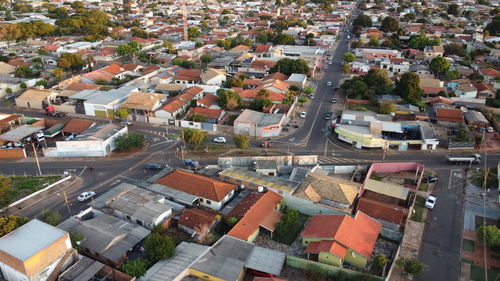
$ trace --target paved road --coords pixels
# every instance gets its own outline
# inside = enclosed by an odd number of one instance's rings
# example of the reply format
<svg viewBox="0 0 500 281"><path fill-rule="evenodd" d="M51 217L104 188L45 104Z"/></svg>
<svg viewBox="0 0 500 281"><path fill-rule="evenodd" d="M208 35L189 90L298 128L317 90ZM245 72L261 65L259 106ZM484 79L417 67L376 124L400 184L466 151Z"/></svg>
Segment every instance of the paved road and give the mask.
<svg viewBox="0 0 500 281"><path fill-rule="evenodd" d="M437 197L435 208L428 212L427 221L420 253L420 259L426 266L424 273L416 279L420 281L443 280L459 280L461 239L463 230L463 216L464 184L465 172L458 168L447 170L439 170L439 175L441 180L433 192Z"/></svg>

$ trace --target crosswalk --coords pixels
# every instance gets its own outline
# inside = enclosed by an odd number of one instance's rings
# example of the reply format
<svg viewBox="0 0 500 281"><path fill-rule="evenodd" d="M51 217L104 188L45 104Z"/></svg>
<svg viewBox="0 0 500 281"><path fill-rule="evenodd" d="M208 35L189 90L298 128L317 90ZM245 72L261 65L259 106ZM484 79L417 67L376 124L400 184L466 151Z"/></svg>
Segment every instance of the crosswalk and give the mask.
<svg viewBox="0 0 500 281"><path fill-rule="evenodd" d="M340 157L332 156L325 156L327 157L322 156L318 156L318 163L321 164L355 164L359 163L362 164L367 163L378 162L376 161L370 160L356 159Z"/></svg>

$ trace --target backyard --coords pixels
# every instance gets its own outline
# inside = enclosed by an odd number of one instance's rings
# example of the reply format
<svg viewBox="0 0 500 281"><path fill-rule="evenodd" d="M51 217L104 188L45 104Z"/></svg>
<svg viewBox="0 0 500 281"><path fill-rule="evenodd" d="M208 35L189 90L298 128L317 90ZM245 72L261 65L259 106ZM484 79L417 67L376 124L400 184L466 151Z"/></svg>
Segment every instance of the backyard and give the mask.
<svg viewBox="0 0 500 281"><path fill-rule="evenodd" d="M280 231L278 226L272 240L289 245L293 245L292 244L302 230L305 224L309 217L310 216L297 212L298 214L295 219L288 220L290 222L285 222L283 218L285 218L288 216L285 214L283 215L280 224L283 224L284 231ZM296 210L291 210L294 211Z"/></svg>
<svg viewBox="0 0 500 281"><path fill-rule="evenodd" d="M411 219L418 222L422 222L423 220L423 214L424 210L425 198L419 195L417 195L415 204L414 205L414 211L411 217Z"/></svg>
<svg viewBox="0 0 500 281"><path fill-rule="evenodd" d="M27 176L25 177L8 177L11 181L12 188L10 190L8 194L8 201L11 202L18 200L46 187L51 184L61 179L61 176Z"/></svg>

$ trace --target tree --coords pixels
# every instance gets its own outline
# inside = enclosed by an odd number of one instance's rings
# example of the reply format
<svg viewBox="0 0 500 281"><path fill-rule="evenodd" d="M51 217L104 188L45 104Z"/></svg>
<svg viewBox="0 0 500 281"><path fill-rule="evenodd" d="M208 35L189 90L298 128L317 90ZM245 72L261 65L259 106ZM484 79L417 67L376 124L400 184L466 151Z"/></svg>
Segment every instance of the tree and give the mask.
<svg viewBox="0 0 500 281"><path fill-rule="evenodd" d="M437 75L445 73L448 71L451 65L449 61L443 57L437 57L433 59L432 60L430 64L430 69Z"/></svg>
<svg viewBox="0 0 500 281"><path fill-rule="evenodd" d="M454 80L460 78L461 75L459 71L458 70L455 70L451 71L447 71L446 74L446 78L449 80Z"/></svg>
<svg viewBox="0 0 500 281"><path fill-rule="evenodd" d="M219 89L218 91L217 89L218 101L218 105L223 108L231 111L242 106L243 106L243 101L241 97L235 92L230 90Z"/></svg>
<svg viewBox="0 0 500 281"><path fill-rule="evenodd" d="M120 119L123 120L127 118L129 114L127 109L123 108L119 109L115 111L115 115Z"/></svg>
<svg viewBox="0 0 500 281"><path fill-rule="evenodd" d="M263 99L259 98L254 100L253 100L250 105L250 108L253 110L258 111L262 111L264 107L265 107L271 104L272 102L268 99Z"/></svg>
<svg viewBox="0 0 500 281"><path fill-rule="evenodd" d="M354 61L355 59L355 55L353 53L347 52L348 53L344 53L343 56L343 60L348 63Z"/></svg>
<svg viewBox="0 0 500 281"><path fill-rule="evenodd" d="M257 43L264 44L265 44L270 41L269 40L268 33L264 32L262 32L258 34L255 39Z"/></svg>
<svg viewBox="0 0 500 281"><path fill-rule="evenodd" d="M66 74L63 69L58 67L53 70L52 75L57 81L63 80L65 78Z"/></svg>
<svg viewBox="0 0 500 281"><path fill-rule="evenodd" d="M413 104L420 105L421 103L421 99L423 95L423 90L419 86L420 79L418 75L414 73L404 73L400 79L400 80L396 82L395 93L399 94L402 97L409 102Z"/></svg>
<svg viewBox="0 0 500 281"><path fill-rule="evenodd" d="M140 52L143 46L137 42L135 41L130 41L132 42L127 42L129 43L119 45L116 50L119 55L122 56L133 56L133 57L137 56Z"/></svg>
<svg viewBox="0 0 500 281"><path fill-rule="evenodd" d="M308 74L310 71L309 66L305 60L301 59L296 59L285 58L278 60L277 64L270 69L270 73L278 72L278 71L288 76L294 73L303 74Z"/></svg>
<svg viewBox="0 0 500 281"><path fill-rule="evenodd" d="M383 114L387 114L394 113L396 112L397 108L395 104L380 104L379 107L379 112Z"/></svg>
<svg viewBox="0 0 500 281"><path fill-rule="evenodd" d="M32 77L33 75L33 71L29 66L21 65L15 69L15 73L16 77L25 78Z"/></svg>
<svg viewBox="0 0 500 281"><path fill-rule="evenodd" d="M353 26L355 30L358 30L362 28L363 27L371 27L372 25L372 21L370 17L366 15L362 14L360 14L353 22Z"/></svg>
<svg viewBox="0 0 500 281"><path fill-rule="evenodd" d="M65 70L65 71L69 71L76 72L82 70L85 65L85 63L82 58L80 54L68 53L63 53L60 57L57 63L57 66Z"/></svg>
<svg viewBox="0 0 500 281"><path fill-rule="evenodd" d="M11 232L29 221L29 219L24 217L12 216L3 216L1 217L0 218L0 237L1 237Z"/></svg>
<svg viewBox="0 0 500 281"><path fill-rule="evenodd" d="M189 27L188 30L188 36L190 40L192 40L196 38L201 34L200 30L196 27Z"/></svg>
<svg viewBox="0 0 500 281"><path fill-rule="evenodd" d="M147 270L147 264L146 260L140 258L135 260L129 261L121 266L121 270L128 275L134 277L140 277L146 274Z"/></svg>
<svg viewBox="0 0 500 281"><path fill-rule="evenodd" d="M124 134L120 136L115 139L115 144L117 148L118 151L128 151L134 148L141 147L143 146L146 140L145 136L142 134L137 133L132 131L129 132Z"/></svg>
<svg viewBox="0 0 500 281"><path fill-rule="evenodd" d="M392 17L388 16L383 19L381 26L381 31L386 32L394 32L398 30L399 28L399 21L396 19Z"/></svg>
<svg viewBox="0 0 500 281"><path fill-rule="evenodd" d="M226 83L228 87L234 87L243 88L244 86L243 80L239 78L232 78L228 80L227 81Z"/></svg>
<svg viewBox="0 0 500 281"><path fill-rule="evenodd" d="M374 257L374 261L377 266L382 267L388 263L388 261L387 257L382 254L379 254Z"/></svg>
<svg viewBox="0 0 500 281"><path fill-rule="evenodd" d="M277 35L276 35L273 40L273 43L279 45L295 45L296 43L294 37L290 35L281 33Z"/></svg>
<svg viewBox="0 0 500 281"><path fill-rule="evenodd" d="M483 225L479 227L478 228L476 232L476 236L479 242L486 245L486 246L491 247L496 246L500 244L500 229L496 228L498 227L494 225L484 226Z"/></svg>
<svg viewBox="0 0 500 281"><path fill-rule="evenodd" d="M304 96L300 96L298 99L298 101L301 105L302 107L304 103L308 101L308 98Z"/></svg>
<svg viewBox="0 0 500 281"><path fill-rule="evenodd" d="M2 40L6 40L7 42L16 40L22 37L22 32L20 28L18 28L18 26L14 24L1 24L0 27L0 39Z"/></svg>
<svg viewBox="0 0 500 281"><path fill-rule="evenodd" d="M486 30L488 31L491 36L497 36L498 33L500 33L500 16L496 16L490 21L492 22L488 23L485 29Z"/></svg>
<svg viewBox="0 0 500 281"><path fill-rule="evenodd" d="M177 52L174 45L170 42L166 40L165 40L163 45L166 50L166 53L171 54L176 54Z"/></svg>
<svg viewBox="0 0 500 281"><path fill-rule="evenodd" d="M465 57L467 54L462 44L458 43L454 43L450 44L444 45L445 55L456 55L461 57Z"/></svg>
<svg viewBox="0 0 500 281"><path fill-rule="evenodd" d="M152 233L148 236L147 236L144 242L144 248L149 261L153 264L160 260L163 260L173 256L175 252L175 242L171 237L162 235L157 233Z"/></svg>
<svg viewBox="0 0 500 281"><path fill-rule="evenodd" d="M84 235L80 233L70 232L69 234L72 247L79 252L80 252L84 249L82 245L81 244L81 240L82 242L85 238Z"/></svg>
<svg viewBox="0 0 500 281"><path fill-rule="evenodd" d="M62 217L60 213L56 211L51 211L50 209L44 208L39 214L39 219L48 224L55 226L61 223L62 219Z"/></svg>
<svg viewBox="0 0 500 281"><path fill-rule="evenodd" d="M304 94L308 96L312 94L313 92L314 94L314 89L309 87L303 89Z"/></svg>
<svg viewBox="0 0 500 281"><path fill-rule="evenodd" d="M412 259L407 259L405 262L404 270L405 272L416 276L420 275L423 271L424 269L424 265L416 258L410 258Z"/></svg>
<svg viewBox="0 0 500 281"><path fill-rule="evenodd" d="M7 177L1 176L0 177L0 209L5 207L9 205L11 202L10 193L12 189L11 179Z"/></svg>
<svg viewBox="0 0 500 281"><path fill-rule="evenodd" d="M48 82L45 80L40 80L36 82L35 86L42 86L46 88L48 86Z"/></svg>
<svg viewBox="0 0 500 281"><path fill-rule="evenodd" d="M459 5L454 3L453 3L449 5L448 4L447 12L450 16L451 15L457 16L459 13Z"/></svg>
<svg viewBox="0 0 500 281"><path fill-rule="evenodd" d="M261 88L263 89L260 89L256 96L259 99L267 99L269 97L270 93L267 89Z"/></svg>
<svg viewBox="0 0 500 281"><path fill-rule="evenodd" d="M244 149L248 147L250 138L249 136L241 134L238 134L234 136L234 140L236 147L240 149Z"/></svg>
<svg viewBox="0 0 500 281"><path fill-rule="evenodd" d="M195 122L204 122L208 119L207 118L205 115L198 113L194 113L194 114L190 116L189 120Z"/></svg>
<svg viewBox="0 0 500 281"><path fill-rule="evenodd" d="M370 69L367 74L363 76L363 80L369 88L370 87L375 87L380 89L389 87L392 83L392 82L388 76L388 72L384 69Z"/></svg>
<svg viewBox="0 0 500 281"><path fill-rule="evenodd" d="M10 88L6 88L5 92L8 94L12 94L13 90Z"/></svg>
<svg viewBox="0 0 500 281"><path fill-rule="evenodd" d="M205 244L211 242L213 238L213 234L212 236L210 225L208 223L204 223L206 224L203 224L195 226L194 230L196 234L196 242L201 244Z"/></svg>
<svg viewBox="0 0 500 281"><path fill-rule="evenodd" d="M184 129L183 130L183 136L185 141L191 146L195 148L196 148L204 144L208 136L207 132L197 129L186 128Z"/></svg>
<svg viewBox="0 0 500 281"><path fill-rule="evenodd" d="M176 58L170 61L173 65L177 65L183 68L190 69L195 67L195 63L193 61L180 58Z"/></svg>
<svg viewBox="0 0 500 281"><path fill-rule="evenodd" d="M201 63L206 66L209 63L213 60L213 57L208 54L203 54L200 58Z"/></svg>

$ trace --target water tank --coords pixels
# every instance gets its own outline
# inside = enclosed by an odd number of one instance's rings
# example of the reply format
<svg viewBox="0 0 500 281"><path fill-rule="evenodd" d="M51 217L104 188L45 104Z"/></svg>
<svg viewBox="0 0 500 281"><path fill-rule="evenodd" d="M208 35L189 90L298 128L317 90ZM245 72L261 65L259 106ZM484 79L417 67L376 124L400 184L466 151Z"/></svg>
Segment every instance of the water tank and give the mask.
<svg viewBox="0 0 500 281"><path fill-rule="evenodd" d="M263 191L264 193L264 187L262 186L258 186L258 192L262 193Z"/></svg>

